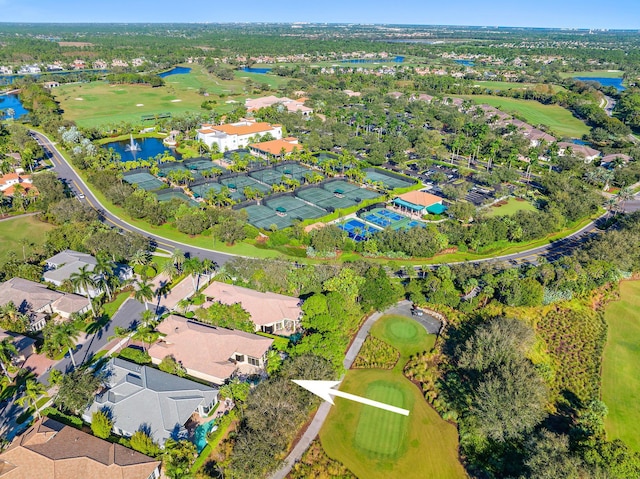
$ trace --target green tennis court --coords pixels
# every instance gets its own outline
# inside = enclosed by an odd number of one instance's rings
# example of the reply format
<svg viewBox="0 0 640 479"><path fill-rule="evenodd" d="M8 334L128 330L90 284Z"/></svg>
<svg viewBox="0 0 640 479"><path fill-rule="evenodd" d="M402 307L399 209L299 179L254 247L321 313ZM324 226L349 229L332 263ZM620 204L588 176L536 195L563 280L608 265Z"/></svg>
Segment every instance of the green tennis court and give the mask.
<svg viewBox="0 0 640 479"><path fill-rule="evenodd" d="M331 192L319 187L307 188L296 193L297 196L302 199L317 205L323 209L332 208L335 210L338 209L348 208L357 204L357 202L349 198L345 197L341 190L337 189L336 192Z"/></svg>
<svg viewBox="0 0 640 479"><path fill-rule="evenodd" d="M182 200L193 206L197 206L199 204L194 200L181 191L169 190L163 190L155 192L155 193L159 201L168 201L175 198Z"/></svg>
<svg viewBox="0 0 640 479"><path fill-rule="evenodd" d="M390 175L388 175L376 170L367 170L366 173L366 179L372 182L380 182L387 188L391 189L404 188L413 185L414 183L407 180L403 180Z"/></svg>
<svg viewBox="0 0 640 479"><path fill-rule="evenodd" d="M157 189L163 186L165 184L163 182L152 175L148 173L144 172L139 172L137 173L128 173L123 176L124 181L130 184L135 185L139 188L143 189L147 191L152 191Z"/></svg>
<svg viewBox="0 0 640 479"><path fill-rule="evenodd" d="M242 209L247 212L249 223L258 228L265 229L270 229L272 225L276 225L277 229L282 229L291 226L295 218L289 215L285 216L280 216L272 209L262 205L252 205Z"/></svg>
<svg viewBox="0 0 640 479"><path fill-rule="evenodd" d="M270 187L259 182L249 176L245 175L241 175L235 177L223 179L220 182L227 187L232 190L236 190L240 192L246 187L250 187L258 190L265 193L270 191Z"/></svg>

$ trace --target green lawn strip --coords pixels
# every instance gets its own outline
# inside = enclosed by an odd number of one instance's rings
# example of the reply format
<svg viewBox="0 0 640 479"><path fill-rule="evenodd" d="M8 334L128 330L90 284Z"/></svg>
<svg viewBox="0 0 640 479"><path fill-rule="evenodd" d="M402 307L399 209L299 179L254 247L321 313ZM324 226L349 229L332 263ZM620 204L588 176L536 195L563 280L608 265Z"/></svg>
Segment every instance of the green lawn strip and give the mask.
<svg viewBox="0 0 640 479"><path fill-rule="evenodd" d="M387 315L379 319L372 327L370 333L373 336L395 347L400 353L400 358L395 367L394 370L401 373L410 356L414 354L432 349L435 343L435 336L428 333L424 327L416 321L403 316Z"/></svg>
<svg viewBox="0 0 640 479"><path fill-rule="evenodd" d="M510 198L507 200L507 204L499 206L492 206L484 209L488 216L509 216L514 214L519 211L525 210L526 211L536 211L536 208L528 201L522 201L515 198Z"/></svg>
<svg viewBox="0 0 640 479"><path fill-rule="evenodd" d="M637 425L640 421L640 410L637 405L640 395L640 281L623 281L620 286L620 300L608 304L605 310L605 316L608 326L608 336L603 356L602 369L602 399L610 411L605 420L606 431L609 439L621 439L633 450L640 452L640 437L637 431Z"/></svg>
<svg viewBox="0 0 640 479"><path fill-rule="evenodd" d="M523 89L532 89L536 87L541 87L545 88L551 86L554 93L565 90L565 88L561 86L552 84L543 84L523 83L517 82L495 81L478 81L473 83L474 86L480 86L487 89L496 90Z"/></svg>
<svg viewBox="0 0 640 479"><path fill-rule="evenodd" d="M115 313L131 294L130 290L120 293L110 302L104 304L103 308L106 315L111 319Z"/></svg>
<svg viewBox="0 0 640 479"><path fill-rule="evenodd" d="M34 216L20 216L9 219L0 222L0 261L7 259L10 252L14 252L18 258L23 258L23 240L27 241L25 248L25 252L27 256L37 247L43 245L45 241L45 233L54 228L51 224L40 221Z"/></svg>
<svg viewBox="0 0 640 479"><path fill-rule="evenodd" d="M561 78L586 77L591 77L614 78L620 78L624 76L624 72L620 70L612 70L614 71L606 70L596 70L592 71L565 72L560 73Z"/></svg>
<svg viewBox="0 0 640 479"><path fill-rule="evenodd" d="M341 462L359 477L370 479L402 478L407 479L431 477L442 479L467 477L457 458L457 432L454 426L442 420L436 412L427 404L418 388L396 371L369 369L349 370L339 389L350 393L393 404L411 410L409 417L377 409L337 397L320 433L321 443L328 456Z"/></svg>
<svg viewBox="0 0 640 479"><path fill-rule="evenodd" d="M557 135L579 138L590 132L590 128L583 122L574 117L570 111L557 105L544 105L536 101L530 100L523 100L504 97L499 97L488 95L475 95L473 96L462 96L480 104L487 104L500 108L507 113L517 113L526 119L526 121L535 126L539 124L545 125Z"/></svg>

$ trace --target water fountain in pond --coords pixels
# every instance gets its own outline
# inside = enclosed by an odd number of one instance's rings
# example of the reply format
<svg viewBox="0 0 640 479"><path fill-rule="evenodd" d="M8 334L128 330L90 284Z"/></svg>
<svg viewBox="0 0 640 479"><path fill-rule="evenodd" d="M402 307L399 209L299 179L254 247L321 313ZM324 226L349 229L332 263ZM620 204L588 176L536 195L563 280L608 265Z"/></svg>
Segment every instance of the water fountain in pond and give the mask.
<svg viewBox="0 0 640 479"><path fill-rule="evenodd" d="M134 158L136 157L136 152L142 151L142 147L136 142L134 140L132 134L130 136L130 142L129 144L125 146L125 151L130 152L133 154Z"/></svg>

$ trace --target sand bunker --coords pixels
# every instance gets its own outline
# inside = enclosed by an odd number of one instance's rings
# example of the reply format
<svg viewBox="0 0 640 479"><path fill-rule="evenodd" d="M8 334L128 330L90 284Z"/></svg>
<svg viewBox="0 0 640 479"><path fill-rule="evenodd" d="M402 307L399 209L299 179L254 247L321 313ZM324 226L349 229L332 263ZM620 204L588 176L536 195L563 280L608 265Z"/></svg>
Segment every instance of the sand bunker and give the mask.
<svg viewBox="0 0 640 479"><path fill-rule="evenodd" d="M183 100L179 99L173 99L175 100L171 100L171 102L180 102Z"/></svg>
<svg viewBox="0 0 640 479"><path fill-rule="evenodd" d="M143 104L136 104L137 107L141 107L145 105Z"/></svg>
<svg viewBox="0 0 640 479"><path fill-rule="evenodd" d="M80 97L76 97L78 98L75 98L75 100L79 101L83 101L84 99Z"/></svg>

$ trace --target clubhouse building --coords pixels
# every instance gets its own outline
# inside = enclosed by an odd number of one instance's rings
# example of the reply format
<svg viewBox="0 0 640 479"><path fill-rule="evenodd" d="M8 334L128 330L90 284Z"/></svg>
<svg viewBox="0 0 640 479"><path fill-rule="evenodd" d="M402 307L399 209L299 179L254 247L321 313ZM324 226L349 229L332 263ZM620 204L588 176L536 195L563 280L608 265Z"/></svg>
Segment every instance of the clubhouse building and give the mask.
<svg viewBox="0 0 640 479"><path fill-rule="evenodd" d="M210 148L216 143L219 152L229 151L248 147L249 143L258 141L264 135L270 134L273 139L277 140L282 138L282 125L274 125L264 122L256 122L252 120L242 120L235 123L221 125L205 124L198 130L197 139L203 142Z"/></svg>
<svg viewBox="0 0 640 479"><path fill-rule="evenodd" d="M443 203L443 199L440 197L424 191L410 191L394 198L392 203L401 210L408 213L420 215L431 214L441 214L448 208Z"/></svg>

